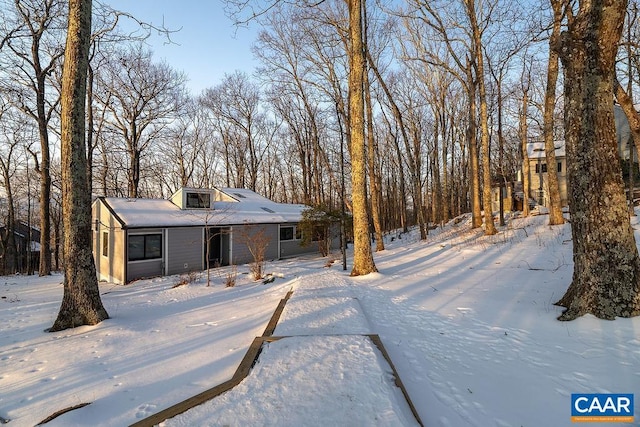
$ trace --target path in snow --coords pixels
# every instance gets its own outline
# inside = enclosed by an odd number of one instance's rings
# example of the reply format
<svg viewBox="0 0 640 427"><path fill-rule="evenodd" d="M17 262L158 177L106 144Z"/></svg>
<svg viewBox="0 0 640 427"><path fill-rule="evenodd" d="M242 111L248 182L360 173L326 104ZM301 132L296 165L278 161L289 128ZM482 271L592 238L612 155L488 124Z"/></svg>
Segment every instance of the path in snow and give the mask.
<svg viewBox="0 0 640 427"><path fill-rule="evenodd" d="M401 391L395 384L395 374L380 351L367 335L374 333L356 296L350 292L350 284L340 275L335 273L335 281L327 282L326 275L333 273L324 269L322 280L314 281L314 274L296 287L283 312L274 333L274 337L284 337L272 342L265 342L257 363L247 378L238 386L206 403L164 422L162 426L212 425L319 426L343 424L347 419L351 425L414 426L419 425Z"/></svg>

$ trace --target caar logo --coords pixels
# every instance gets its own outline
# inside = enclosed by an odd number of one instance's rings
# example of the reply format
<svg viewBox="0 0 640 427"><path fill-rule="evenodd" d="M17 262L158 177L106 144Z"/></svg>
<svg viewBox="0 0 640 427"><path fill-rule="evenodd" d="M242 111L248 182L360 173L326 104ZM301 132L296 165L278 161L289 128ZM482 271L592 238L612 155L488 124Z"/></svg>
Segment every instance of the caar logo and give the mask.
<svg viewBox="0 0 640 427"><path fill-rule="evenodd" d="M571 394L571 406L572 422L618 422L629 423L634 422L634 394Z"/></svg>

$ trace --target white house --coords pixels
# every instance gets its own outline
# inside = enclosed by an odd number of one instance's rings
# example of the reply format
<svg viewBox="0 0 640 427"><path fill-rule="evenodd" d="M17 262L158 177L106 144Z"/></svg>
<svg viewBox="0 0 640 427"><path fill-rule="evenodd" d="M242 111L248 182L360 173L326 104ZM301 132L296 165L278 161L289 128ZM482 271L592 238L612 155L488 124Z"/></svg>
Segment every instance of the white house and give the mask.
<svg viewBox="0 0 640 427"><path fill-rule="evenodd" d="M549 206L548 168L552 166L547 164L544 142L532 142L527 145L527 153L529 160L529 176L530 192L529 197L537 203L544 206ZM568 204L567 181L567 171L565 141L554 141L556 164L552 167L556 167L562 207Z"/></svg>

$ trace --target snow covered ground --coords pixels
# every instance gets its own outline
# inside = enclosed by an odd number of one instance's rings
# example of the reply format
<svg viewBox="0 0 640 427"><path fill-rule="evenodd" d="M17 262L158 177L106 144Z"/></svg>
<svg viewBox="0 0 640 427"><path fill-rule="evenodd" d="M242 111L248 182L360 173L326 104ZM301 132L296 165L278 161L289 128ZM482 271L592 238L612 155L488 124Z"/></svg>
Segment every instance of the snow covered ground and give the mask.
<svg viewBox="0 0 640 427"><path fill-rule="evenodd" d="M556 321L561 309L552 304L565 292L573 274L570 225L547 227L545 216L514 220L497 236L485 237L477 230L470 230L468 219L432 232L425 243L408 234L388 240L387 250L374 256L380 273L351 279L338 262L327 268L324 258L295 259L268 263L267 271L278 275L272 284L251 281L243 265L235 288L224 288L225 269L216 270L211 288L203 277L189 285L173 288L179 277L144 280L125 286L101 283L102 300L112 318L94 327L83 327L54 334L43 332L54 322L62 296L62 277L0 277L0 420L10 426L32 426L58 410L90 402L49 422L49 426L126 426L231 378L253 339L262 334L276 306L289 290L293 290L274 335L289 337L266 344L249 377L231 391L162 424L166 426L221 425L308 425L389 426L418 424L394 382L388 364L365 334L379 334L425 426L439 427L478 426L571 426L570 393L634 393L636 398L636 425L640 420L640 318L603 321L589 315L572 322Z"/></svg>

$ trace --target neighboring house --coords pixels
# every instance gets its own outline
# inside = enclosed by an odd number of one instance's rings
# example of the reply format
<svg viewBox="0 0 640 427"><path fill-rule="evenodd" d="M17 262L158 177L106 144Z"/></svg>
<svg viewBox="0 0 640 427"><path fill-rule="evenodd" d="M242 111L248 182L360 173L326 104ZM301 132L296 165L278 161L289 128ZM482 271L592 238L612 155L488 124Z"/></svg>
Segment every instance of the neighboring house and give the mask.
<svg viewBox="0 0 640 427"><path fill-rule="evenodd" d="M548 168L551 166L547 164L546 159L545 146L544 142L532 142L527 145L527 152L529 160L529 181L530 191L529 198L540 205L549 206ZM554 141L556 164L552 167L556 168L560 193L561 205L565 207L568 203L567 180L567 171L565 141Z"/></svg>
<svg viewBox="0 0 640 427"><path fill-rule="evenodd" d="M529 160L529 178L530 187L529 201L544 206L549 206L548 175L547 171L549 166L546 161L544 142L529 142L526 147ZM613 111L620 159L629 159L630 154L637 163L637 155L633 143L629 123L620 105L614 105ZM518 171L518 178L516 182L507 184L502 190L504 211L522 210L523 195L522 171ZM555 141L556 170L558 171L558 179L562 206L568 205L566 152L564 141ZM500 190L495 183L492 187L492 211L498 211L499 205Z"/></svg>
<svg viewBox="0 0 640 427"><path fill-rule="evenodd" d="M547 171L549 166L546 161L545 145L544 142L529 142L527 145L527 153L529 161L529 183L530 187L529 199L531 203L548 206L549 202L548 175ZM501 189L494 183L491 190L492 194L492 211L496 213L499 209L500 198L500 191L502 189L503 205L504 212L508 212L514 210L519 211L523 210L524 192L523 194L522 171L518 171L518 181L504 183ZM564 141L555 141L556 170L558 171L558 181L560 189L561 202L564 207L568 203L567 197L566 155Z"/></svg>
<svg viewBox="0 0 640 427"><path fill-rule="evenodd" d="M9 254L7 233L8 229L6 225L0 224L0 274L16 272L25 272L30 273L34 268L38 269L40 250L40 231L37 227L31 226L25 222L21 221L16 221L13 228L13 232L15 245L15 256Z"/></svg>
<svg viewBox="0 0 640 427"><path fill-rule="evenodd" d="M500 194L502 194L503 200L503 211L508 212L513 210L517 210L517 207L514 207L514 199L513 182L503 182L501 186L496 182L494 182L494 186L492 186L491 191L492 197L492 212L498 212L500 208Z"/></svg>
<svg viewBox="0 0 640 427"><path fill-rule="evenodd" d="M100 197L93 203L94 258L99 279L117 283L125 283L141 278L176 274L201 270L218 265L242 264L253 261L248 244L253 239L264 239L266 245L265 260L284 258L318 251L318 245L301 246L301 236L296 227L306 206L300 205L276 203L249 190L228 188L218 189L204 189L182 188L169 199L135 199Z"/></svg>
<svg viewBox="0 0 640 427"><path fill-rule="evenodd" d="M530 199L536 203L545 206L549 206L549 195L547 177L547 167L546 156L543 142L531 142L527 146L530 166L530 173L529 177L530 187ZM634 161L637 161L630 130L629 123L622 109L619 105L614 105L613 109L619 155L621 159L629 159L630 153L634 157ZM565 146L564 141L555 141L556 166L558 173L558 179L562 206L568 205L567 179L567 170Z"/></svg>

